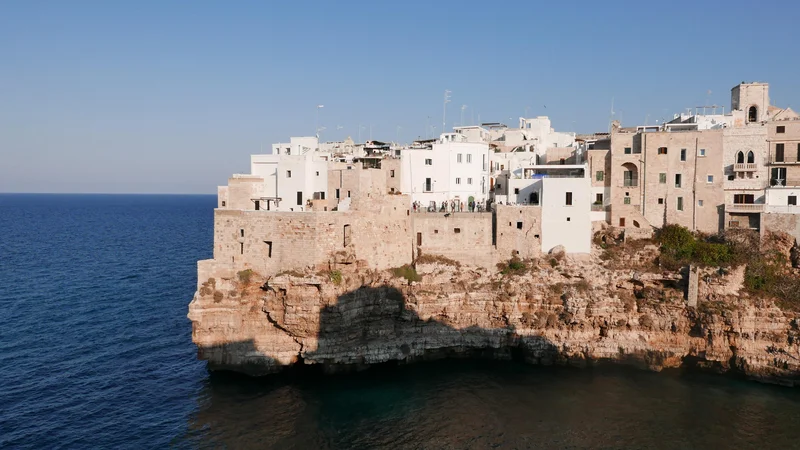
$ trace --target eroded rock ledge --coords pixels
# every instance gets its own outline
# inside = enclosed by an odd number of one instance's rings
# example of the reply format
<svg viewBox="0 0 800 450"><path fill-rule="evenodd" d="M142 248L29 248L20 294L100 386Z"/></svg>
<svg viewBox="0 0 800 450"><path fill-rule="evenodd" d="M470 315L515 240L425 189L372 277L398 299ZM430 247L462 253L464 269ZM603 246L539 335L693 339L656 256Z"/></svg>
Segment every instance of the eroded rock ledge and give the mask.
<svg viewBox="0 0 800 450"><path fill-rule="evenodd" d="M521 274L505 275L487 269L467 268L443 262L416 265L423 281L411 283L390 273L352 269L329 273L285 274L265 279L256 274L207 277L188 308L193 325L193 339L211 370L232 370L255 375L271 374L294 364L319 364L329 371L364 367L389 361L411 362L424 359L482 353L498 358L520 356L530 363L584 365L600 361L611 361L656 370L691 365L721 372L735 372L762 381L790 385L800 384L800 321L794 313L781 310L770 300L754 298L741 291L743 267L724 274L709 271L700 275L698 307L688 307L684 295L686 280L679 272L637 271L635 263L613 268L595 256L588 259L532 262Z"/></svg>

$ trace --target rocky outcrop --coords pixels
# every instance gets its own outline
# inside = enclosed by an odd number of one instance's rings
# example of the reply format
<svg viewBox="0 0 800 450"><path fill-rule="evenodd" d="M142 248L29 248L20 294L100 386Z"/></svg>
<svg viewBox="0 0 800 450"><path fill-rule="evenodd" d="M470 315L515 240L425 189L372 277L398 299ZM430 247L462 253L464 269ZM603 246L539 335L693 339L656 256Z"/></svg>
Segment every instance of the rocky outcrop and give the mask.
<svg viewBox="0 0 800 450"><path fill-rule="evenodd" d="M698 308L685 305L686 274L658 271L647 255L654 248L644 248L621 263L600 259L599 254L583 260L572 259L528 261L525 269L506 276L491 270L454 266L445 261L416 265L423 281L413 283L387 272L345 270L332 273L286 274L264 279L255 274L245 277L222 274L204 280L189 307L194 342L211 370L226 369L257 375L271 374L291 365L319 365L328 371L361 368L374 364L395 361L404 363L433 358L478 355L499 358L520 358L534 364L565 364L581 366L609 361L655 370L690 365L723 372L734 372L764 381L792 385L800 383L800 323L793 313L781 310L769 301L749 297L741 290L743 268L725 273L706 270L699 274Z"/></svg>

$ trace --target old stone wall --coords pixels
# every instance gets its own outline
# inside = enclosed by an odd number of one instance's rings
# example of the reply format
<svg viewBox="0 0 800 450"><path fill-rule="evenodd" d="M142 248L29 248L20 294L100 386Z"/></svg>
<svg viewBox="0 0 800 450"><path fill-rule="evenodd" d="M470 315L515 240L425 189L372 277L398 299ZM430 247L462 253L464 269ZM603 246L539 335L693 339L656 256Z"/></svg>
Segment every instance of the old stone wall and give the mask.
<svg viewBox="0 0 800 450"><path fill-rule="evenodd" d="M265 276L288 270L302 270L308 267L322 269L332 260L352 262L361 261L366 267L379 268L396 267L410 262L412 258L410 218L406 204L408 200L402 196L391 196L384 201L375 199L371 208L359 211L335 212L292 212L219 210L215 211L214 258L217 262L230 264L235 271L251 269Z"/></svg>
<svg viewBox="0 0 800 450"><path fill-rule="evenodd" d="M254 176L240 176L229 178L227 193L227 208L235 210L254 210L255 206L253 199L262 196L264 180L262 177Z"/></svg>
<svg viewBox="0 0 800 450"><path fill-rule="evenodd" d="M500 259L505 260L515 256L522 258L532 258L540 256L542 243L541 237L542 229L542 208L538 206L514 206L496 205L496 248Z"/></svg>
<svg viewBox="0 0 800 450"><path fill-rule="evenodd" d="M761 214L762 226L762 230L768 230L772 232L784 232L792 236L797 240L800 241L800 214L782 213L766 213Z"/></svg>
<svg viewBox="0 0 800 450"><path fill-rule="evenodd" d="M496 259L492 239L492 213L452 213L446 217L441 213L418 213L413 215L412 221L414 237L413 245L420 250L422 254L442 255L465 264L488 267L494 266Z"/></svg>

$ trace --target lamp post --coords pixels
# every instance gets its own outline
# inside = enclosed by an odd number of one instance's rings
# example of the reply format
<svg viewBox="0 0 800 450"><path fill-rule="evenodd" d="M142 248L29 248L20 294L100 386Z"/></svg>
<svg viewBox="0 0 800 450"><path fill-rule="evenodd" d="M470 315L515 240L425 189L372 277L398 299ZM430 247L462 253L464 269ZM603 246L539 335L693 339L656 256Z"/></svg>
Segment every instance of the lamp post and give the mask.
<svg viewBox="0 0 800 450"><path fill-rule="evenodd" d="M319 113L320 109L324 107L324 105L320 105L322 104L316 106L316 114L315 129L317 133L319 132ZM319 137L318 135L316 136Z"/></svg>

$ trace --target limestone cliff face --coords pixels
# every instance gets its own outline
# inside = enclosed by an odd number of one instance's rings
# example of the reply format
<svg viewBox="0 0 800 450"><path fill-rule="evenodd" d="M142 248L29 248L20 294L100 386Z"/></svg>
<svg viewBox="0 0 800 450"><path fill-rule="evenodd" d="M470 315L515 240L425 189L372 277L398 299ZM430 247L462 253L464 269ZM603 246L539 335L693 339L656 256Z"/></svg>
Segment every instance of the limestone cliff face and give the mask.
<svg viewBox="0 0 800 450"><path fill-rule="evenodd" d="M211 370L226 369L257 375L273 373L293 364L319 364L331 371L393 361L407 362L447 356L480 355L498 358L520 357L533 364L591 364L598 361L612 361L656 370L690 364L718 371L734 371L759 380L791 385L800 384L800 323L793 313L783 311L768 301L753 299L740 292L743 269L726 274L701 273L698 308L687 306L683 293L683 279L680 274L612 267L595 257L582 261L542 261L518 275L503 275L490 270L462 268L439 263L417 265L424 280L412 284L387 272L344 272L340 284L333 283L329 274L282 275L266 279L253 275L249 281L233 276L207 279L199 289L189 307L194 342Z"/></svg>

